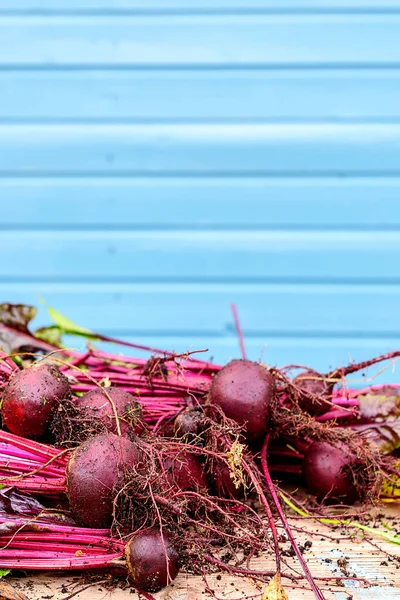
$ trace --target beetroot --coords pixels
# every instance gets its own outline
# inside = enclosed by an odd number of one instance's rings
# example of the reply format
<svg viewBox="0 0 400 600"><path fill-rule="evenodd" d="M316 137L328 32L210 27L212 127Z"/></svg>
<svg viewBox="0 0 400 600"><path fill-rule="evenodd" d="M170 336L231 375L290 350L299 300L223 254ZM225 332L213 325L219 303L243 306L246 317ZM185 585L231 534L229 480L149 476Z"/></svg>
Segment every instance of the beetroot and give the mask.
<svg viewBox="0 0 400 600"><path fill-rule="evenodd" d="M306 483L311 492L321 499L332 499L352 503L358 499L358 493L350 469L356 465L356 456L343 444L339 444L335 446L325 442L314 442L309 447L305 453L303 465L303 472Z"/></svg>
<svg viewBox="0 0 400 600"><path fill-rule="evenodd" d="M187 441L193 441L199 435L201 427L201 422L203 418L203 414L202 410L196 407L188 407L175 418L174 425L174 432L176 437L183 438Z"/></svg>
<svg viewBox="0 0 400 600"><path fill-rule="evenodd" d="M314 397L306 396L300 398L299 403L300 407L311 415L317 416L326 412L331 408L331 403L329 399L331 395L331 390L326 380L326 377L311 369L309 369L302 372L293 379L293 382L296 386Z"/></svg>
<svg viewBox="0 0 400 600"><path fill-rule="evenodd" d="M101 388L94 389L84 394L76 400L77 407L87 418L98 419L104 424L107 430L111 433L117 434L116 420L113 408L108 397L109 396L114 404L118 416L121 433L122 436L126 437L131 433L140 433L141 429L140 420L142 416L142 412L141 405L135 401L131 394L123 390L116 387L111 387L104 390Z"/></svg>
<svg viewBox="0 0 400 600"><path fill-rule="evenodd" d="M4 391L2 405L2 421L6 428L14 434L33 439L43 438L49 431L52 414L59 404L70 397L71 391L67 378L61 373L57 366L42 363L30 367L14 375Z"/></svg>
<svg viewBox="0 0 400 600"><path fill-rule="evenodd" d="M173 458L169 457L164 459L164 468L166 472L168 482L175 487L183 491L194 490L207 490L207 480L201 460L197 455L193 454L188 451L180 452Z"/></svg>
<svg viewBox="0 0 400 600"><path fill-rule="evenodd" d="M229 363L214 377L209 396L209 403L222 409L226 416L243 426L248 441L253 441L266 433L271 410L271 406L274 400L275 390L274 378L265 367L260 364L247 360L234 360Z"/></svg>
<svg viewBox="0 0 400 600"><path fill-rule="evenodd" d="M116 387L103 388L97 387L79 397L75 397L69 402L63 404L55 414L51 428L57 444L65 444L82 443L94 435L110 432L127 437L141 433L144 427L142 423L142 409L140 404L136 402L131 394ZM119 431L117 425L116 414L118 419Z"/></svg>
<svg viewBox="0 0 400 600"><path fill-rule="evenodd" d="M139 589L150 592L157 592L174 580L179 572L179 555L177 550L171 541L171 537L166 531L161 534L159 529L150 529L133 536L126 546L125 550L125 554L128 571L128 578L133 585Z"/></svg>
<svg viewBox="0 0 400 600"><path fill-rule="evenodd" d="M90 527L100 528L107 527L112 523L113 503L117 489L122 483L126 474L137 466L140 461L140 454L137 445L125 438L109 433L92 437L75 450L67 466L67 494L72 512L77 516L82 523Z"/></svg>
<svg viewBox="0 0 400 600"><path fill-rule="evenodd" d="M227 464L220 460L214 460L210 470L209 477L213 488L218 497L223 498L230 498L239 499L244 496L244 488L241 483L237 488L230 474L230 470Z"/></svg>

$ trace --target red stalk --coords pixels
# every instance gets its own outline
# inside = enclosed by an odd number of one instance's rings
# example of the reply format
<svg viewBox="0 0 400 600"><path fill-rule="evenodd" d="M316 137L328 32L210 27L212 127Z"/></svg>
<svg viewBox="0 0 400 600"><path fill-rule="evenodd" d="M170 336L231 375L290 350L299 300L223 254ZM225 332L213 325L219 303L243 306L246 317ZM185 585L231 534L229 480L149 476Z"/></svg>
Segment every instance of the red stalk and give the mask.
<svg viewBox="0 0 400 600"><path fill-rule="evenodd" d="M232 302L231 307L231 308L235 325L240 344L241 352L242 359L246 360L246 352L245 348L243 332L242 331L238 313L236 305Z"/></svg>
<svg viewBox="0 0 400 600"><path fill-rule="evenodd" d="M317 600L325 600L325 598L321 591L316 584L298 546L282 508L269 472L267 461L267 451L269 439L269 435L266 435L261 452L261 464L263 473L265 477L268 489L270 493L279 516L286 533L290 541L302 568L307 580L308 581Z"/></svg>

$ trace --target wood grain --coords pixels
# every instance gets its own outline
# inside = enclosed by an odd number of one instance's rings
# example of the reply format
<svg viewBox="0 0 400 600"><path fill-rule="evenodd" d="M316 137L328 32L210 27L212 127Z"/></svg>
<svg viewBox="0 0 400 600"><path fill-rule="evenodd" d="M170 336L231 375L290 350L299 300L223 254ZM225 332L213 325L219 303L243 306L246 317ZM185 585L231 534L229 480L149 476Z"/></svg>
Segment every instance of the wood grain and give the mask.
<svg viewBox="0 0 400 600"><path fill-rule="evenodd" d="M304 554L311 571L316 578L334 577L329 581L319 581L327 600L397 600L400 596L400 547L392 544L379 542L379 538L374 539L375 547L365 540L349 541L349 531L332 531L325 526L308 521L300 523L296 520L291 520L292 527L305 527L305 533L299 533L295 536L301 544L308 540L312 541L312 548ZM81 580L70 576L53 576L48 573L20 578L11 577L7 580L26 594L30 600L60 600L65 599L68 595L85 587ZM261 598L262 589L249 580L223 575L222 577L210 576L207 583L219 599L235 600L253 597ZM205 592L205 584L201 577L180 574L173 585L154 595L159 600L202 600L210 597ZM94 585L73 597L79 600L120 600L126 599L139 600L137 595L130 589L114 588L109 590L103 583ZM290 600L313 600L313 595L306 584L292 584L284 577L283 582ZM367 580L369 584L347 579L336 562L345 556L348 560L348 572L352 575ZM252 567L273 570L274 566L273 556L265 556L253 561ZM397 517L397 527L400 523L400 511L398 505L383 509L383 520ZM336 541L322 539L323 533L335 537ZM295 559L286 559L289 565L298 568ZM394 561L389 560L387 553L395 557Z"/></svg>

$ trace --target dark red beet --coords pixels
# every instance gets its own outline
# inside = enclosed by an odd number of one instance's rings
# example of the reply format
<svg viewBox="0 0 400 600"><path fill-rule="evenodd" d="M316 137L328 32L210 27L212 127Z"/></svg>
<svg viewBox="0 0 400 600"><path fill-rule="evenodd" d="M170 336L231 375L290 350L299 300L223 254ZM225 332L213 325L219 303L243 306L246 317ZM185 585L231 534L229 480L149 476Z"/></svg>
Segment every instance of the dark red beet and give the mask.
<svg viewBox="0 0 400 600"><path fill-rule="evenodd" d="M67 494L72 512L78 517L81 522L87 526L98 528L108 527L112 523L113 502L118 485L122 483L124 475L139 463L140 453L136 445L126 438L109 433L92 437L75 450L67 466Z"/></svg>
<svg viewBox="0 0 400 600"><path fill-rule="evenodd" d="M223 498L230 498L239 499L243 497L244 493L243 485L236 486L233 480L230 476L230 470L226 463L219 461L213 461L209 476L210 476L210 480L217 496Z"/></svg>
<svg viewBox="0 0 400 600"><path fill-rule="evenodd" d="M165 419L159 426L156 430L159 437L174 438L175 436L174 428L174 424L172 420Z"/></svg>
<svg viewBox="0 0 400 600"><path fill-rule="evenodd" d="M17 435L28 438L35 439L43 438L49 431L52 414L61 401L69 397L71 392L67 378L61 373L56 365L42 364L32 366L14 375L4 391L2 403L2 422L8 430Z"/></svg>
<svg viewBox="0 0 400 600"><path fill-rule="evenodd" d="M185 438L187 441L191 441L197 437L200 432L200 425L203 418L203 412L196 407L189 407L180 413L176 418L174 422L174 432L176 437Z"/></svg>
<svg viewBox="0 0 400 600"><path fill-rule="evenodd" d="M168 457L164 459L164 468L167 474L167 478L169 483L183 491L196 490L207 490L207 480L201 460L198 456L187 451L184 452L179 452L175 458Z"/></svg>
<svg viewBox="0 0 400 600"><path fill-rule="evenodd" d="M209 396L209 403L220 407L227 416L239 424L244 426L244 430L248 441L253 441L265 434L267 430L271 407L274 399L275 388L274 379L265 367L260 364L247 360L234 360L229 363L214 377Z"/></svg>
<svg viewBox="0 0 400 600"><path fill-rule="evenodd" d="M301 373L294 378L293 383L299 388L315 396L315 400L308 398L299 398L299 404L303 410L312 415L317 416L326 412L332 407L329 398L331 397L330 388L324 376L313 370L309 369Z"/></svg>
<svg viewBox="0 0 400 600"><path fill-rule="evenodd" d="M123 390L116 387L109 387L104 390L101 388L96 388L88 392L77 398L74 402L74 406L79 415L84 419L93 420L100 420L105 426L107 430L111 433L117 434L115 414L112 406L106 394L108 394L114 404L119 419L119 423L122 436L127 437L133 433L137 434L141 433L142 429L140 421L142 416L142 412L141 405L135 401L131 394Z"/></svg>
<svg viewBox="0 0 400 600"><path fill-rule="evenodd" d="M161 535L160 530L156 529L151 529L140 533L132 537L126 546L125 550L125 554L128 570L128 578L131 583L139 589L150 592L157 592L174 580L179 572L179 555L177 550L172 543L170 535L166 531Z"/></svg>
<svg viewBox="0 0 400 600"><path fill-rule="evenodd" d="M303 472L306 483L311 492L321 499L327 498L342 501L348 503L352 503L357 500L358 494L352 479L350 469L351 465L355 465L356 459L345 446L341 447L337 447L325 442L314 442L309 447L305 453L303 465Z"/></svg>

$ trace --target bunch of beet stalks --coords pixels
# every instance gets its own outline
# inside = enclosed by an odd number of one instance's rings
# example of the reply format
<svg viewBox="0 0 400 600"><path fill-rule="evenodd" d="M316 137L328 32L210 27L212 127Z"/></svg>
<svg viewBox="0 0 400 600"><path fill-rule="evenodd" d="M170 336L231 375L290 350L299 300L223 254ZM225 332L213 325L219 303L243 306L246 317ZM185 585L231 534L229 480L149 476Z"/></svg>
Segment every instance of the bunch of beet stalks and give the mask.
<svg viewBox="0 0 400 600"><path fill-rule="evenodd" d="M196 353L181 355L148 348L149 358L141 359L101 351L91 346L84 354L46 343L23 331L24 342L18 352L0 355L2 390L0 445L0 521L0 568L33 569L104 569L125 577L148 598L175 578L180 568L203 575L220 570L266 582L274 573L251 570L249 559L271 549L276 555L276 573L295 580L297 576L281 570L282 532L290 542L316 598L325 598L306 564L283 511L270 473L301 474L318 501L349 504L355 501L374 502L391 481L396 486L399 468L395 451L383 450L371 432L382 424L382 416L399 416L397 386L374 386L358 391L346 389L346 375L400 355L398 351L322 374L304 368L291 377L293 368L278 369L244 359L234 360L223 367L198 359ZM365 410L364 397L380 399L372 409Z"/></svg>

